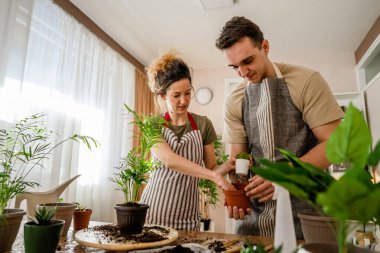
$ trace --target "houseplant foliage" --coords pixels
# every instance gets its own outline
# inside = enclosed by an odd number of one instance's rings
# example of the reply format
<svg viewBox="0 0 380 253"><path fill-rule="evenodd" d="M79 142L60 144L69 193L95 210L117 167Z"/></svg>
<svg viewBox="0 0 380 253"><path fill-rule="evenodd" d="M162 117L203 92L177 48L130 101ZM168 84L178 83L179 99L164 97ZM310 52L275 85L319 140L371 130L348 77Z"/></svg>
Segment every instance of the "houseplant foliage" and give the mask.
<svg viewBox="0 0 380 253"><path fill-rule="evenodd" d="M25 251L31 253L48 252L55 252L59 242L64 226L65 221L52 219L55 214L56 210L55 208L48 208L45 206L37 208L34 221L28 222L24 224L24 239Z"/></svg>
<svg viewBox="0 0 380 253"><path fill-rule="evenodd" d="M380 222L380 183L374 182L368 169L375 168L379 162L380 156L380 144L379 140L372 151L372 140L370 132L366 123L358 109L350 104L343 120L329 138L326 149L326 155L329 161L333 163L338 163L349 162L351 165L339 180L335 180L324 170L303 162L288 151L280 150L287 162L274 162L264 159L259 159L261 166L254 168L254 172L259 175L288 189L291 193L317 207L322 208L324 213L335 218L339 224L338 233L339 252L346 252L346 246L347 224L348 220L356 220L364 224L372 220L378 226Z"/></svg>
<svg viewBox="0 0 380 253"><path fill-rule="evenodd" d="M0 129L0 239L1 243L0 250L10 250L17 233L20 223L8 222L9 219L15 218L16 214L15 209L7 209L11 200L18 195L26 192L31 188L39 185L35 182L28 181L28 176L33 169L37 167L44 167L44 163L50 156L53 150L66 142L70 141L83 142L89 149L93 145L97 146L97 141L90 137L74 134L54 145L50 141L51 132L47 131L44 125L45 114L38 113L21 120L9 129ZM18 218L21 222L22 217L26 212L20 210L16 212L22 216ZM14 237L7 235L13 230L15 233ZM5 238L10 238L9 242L5 242ZM9 227L14 224L15 228Z"/></svg>
<svg viewBox="0 0 380 253"><path fill-rule="evenodd" d="M168 122L159 115L146 116L142 114L138 114L127 105L125 103L124 105L127 111L133 118L131 123L136 126L138 131L135 133L139 142L138 146L130 150L127 155L121 158L121 162L118 168L118 171L110 180L116 184L118 190L122 191L124 195L124 203L116 205L118 225L122 233L140 233L145 220L146 211L148 206L137 203L138 195L139 192L143 183L147 181L147 176L154 168L158 164L150 158L150 151L154 146L162 141L162 129ZM137 224L124 224L122 220L126 221L129 218L122 218L120 214L122 212L126 215L132 215L128 213L136 208L135 207L139 208L137 212L141 217L137 220Z"/></svg>
<svg viewBox="0 0 380 253"><path fill-rule="evenodd" d="M209 212L211 207L215 208L216 204L219 200L217 187L214 182L206 179L200 179L198 185L200 192L200 200L201 222L204 222L204 230L208 232L210 221ZM221 165L228 160L228 154L225 153L222 141L221 140L222 137L219 134L213 144L214 146L214 151L217 165Z"/></svg>
<svg viewBox="0 0 380 253"><path fill-rule="evenodd" d="M9 130L1 129L0 134L0 215L3 215L5 209L9 204L10 200L20 194L25 192L31 187L38 186L38 183L28 181L27 177L32 170L36 167L43 167L44 160L48 159L54 149L66 142L72 140L78 142L83 142L91 150L91 144L98 145L97 141L90 137L76 134L62 140L53 146L49 139L51 132L47 131L42 125L46 115L42 114L35 114L22 120Z"/></svg>

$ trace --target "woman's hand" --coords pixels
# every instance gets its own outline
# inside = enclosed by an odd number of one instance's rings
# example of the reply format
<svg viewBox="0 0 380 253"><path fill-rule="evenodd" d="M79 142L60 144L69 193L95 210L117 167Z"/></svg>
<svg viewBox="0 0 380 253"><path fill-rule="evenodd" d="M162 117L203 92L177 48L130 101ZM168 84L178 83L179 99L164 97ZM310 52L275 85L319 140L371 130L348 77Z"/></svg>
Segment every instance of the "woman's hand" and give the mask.
<svg viewBox="0 0 380 253"><path fill-rule="evenodd" d="M223 176L218 173L215 173L214 178L212 181L219 187L224 190L231 191L236 190L236 188L226 180Z"/></svg>
<svg viewBox="0 0 380 253"><path fill-rule="evenodd" d="M230 172L230 171L235 169L235 163L236 159L235 158L231 158L222 164L215 167L214 170L214 171L222 176L223 176Z"/></svg>

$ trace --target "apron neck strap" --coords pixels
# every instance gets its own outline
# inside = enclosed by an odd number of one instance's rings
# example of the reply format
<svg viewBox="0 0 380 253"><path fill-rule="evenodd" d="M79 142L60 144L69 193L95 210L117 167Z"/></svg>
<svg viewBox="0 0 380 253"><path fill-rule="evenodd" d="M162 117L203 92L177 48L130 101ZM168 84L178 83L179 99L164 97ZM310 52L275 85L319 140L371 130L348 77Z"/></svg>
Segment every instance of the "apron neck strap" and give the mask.
<svg viewBox="0 0 380 253"><path fill-rule="evenodd" d="M194 131L197 130L198 130L198 128L192 115L190 114L192 113L187 112L188 117L190 121L192 128ZM170 115L167 111L164 116L164 119L169 122L170 122ZM169 127L166 124L164 125L167 127Z"/></svg>

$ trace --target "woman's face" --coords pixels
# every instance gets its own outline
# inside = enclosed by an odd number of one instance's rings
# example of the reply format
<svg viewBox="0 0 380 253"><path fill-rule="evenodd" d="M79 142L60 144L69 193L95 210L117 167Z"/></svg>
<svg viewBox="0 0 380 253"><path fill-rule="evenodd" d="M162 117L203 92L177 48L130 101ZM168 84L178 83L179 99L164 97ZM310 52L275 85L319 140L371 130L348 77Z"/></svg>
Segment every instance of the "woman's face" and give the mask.
<svg viewBox="0 0 380 253"><path fill-rule="evenodd" d="M171 84L164 95L161 95L162 99L164 99L166 103L169 112L177 114L182 114L187 112L188 106L189 108L191 98L192 90L191 84L189 79L182 79L180 80L175 82Z"/></svg>

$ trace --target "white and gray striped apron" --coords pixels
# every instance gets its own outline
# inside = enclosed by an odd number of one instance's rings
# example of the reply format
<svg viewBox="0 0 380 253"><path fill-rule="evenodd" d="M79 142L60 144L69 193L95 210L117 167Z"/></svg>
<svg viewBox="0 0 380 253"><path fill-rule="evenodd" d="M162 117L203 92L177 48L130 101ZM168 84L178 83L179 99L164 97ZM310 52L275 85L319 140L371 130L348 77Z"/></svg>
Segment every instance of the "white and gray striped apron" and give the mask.
<svg viewBox="0 0 380 253"><path fill-rule="evenodd" d="M186 175L166 167L161 163L153 172L143 192L140 203L148 204L149 206L146 219L146 223L168 226L180 230L184 229L189 230L200 230L200 220L199 203L198 178ZM184 134L179 140L175 133L167 127L164 128L163 133L164 138L175 153L200 165L203 163L203 145L202 136L191 114L187 114L192 127L192 131ZM167 112L164 117L169 123L170 117ZM154 161L158 161L157 157L153 156Z"/></svg>
<svg viewBox="0 0 380 253"><path fill-rule="evenodd" d="M286 82L276 65L273 64L277 75L276 79L264 79L261 84L249 84L245 90L245 96L243 102L243 116L245 129L247 133L251 154L255 157L270 159L276 161L283 159L277 148L288 149L299 157L303 155L319 143L318 142L308 125L303 121L302 114L294 104L290 96ZM276 204L275 200L270 200L263 203L253 200L251 203L253 215L239 227L238 232L245 234L252 234L273 237L274 235L275 214ZM297 239L303 239L299 218L296 216L298 212L313 211L313 207L291 195L291 201L293 213L293 217Z"/></svg>

